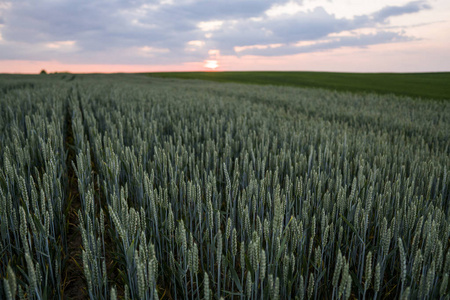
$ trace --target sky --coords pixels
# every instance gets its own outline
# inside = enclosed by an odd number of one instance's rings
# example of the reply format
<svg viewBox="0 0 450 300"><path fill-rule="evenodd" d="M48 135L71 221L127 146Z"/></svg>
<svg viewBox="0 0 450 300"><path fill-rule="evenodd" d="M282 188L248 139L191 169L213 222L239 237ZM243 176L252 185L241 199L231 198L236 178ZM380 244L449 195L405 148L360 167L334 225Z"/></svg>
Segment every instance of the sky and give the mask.
<svg viewBox="0 0 450 300"><path fill-rule="evenodd" d="M0 73L37 73L42 69L52 72L122 72L267 70L366 72L421 72L450 71L450 0L389 1L381 0L138 0L0 0Z"/></svg>

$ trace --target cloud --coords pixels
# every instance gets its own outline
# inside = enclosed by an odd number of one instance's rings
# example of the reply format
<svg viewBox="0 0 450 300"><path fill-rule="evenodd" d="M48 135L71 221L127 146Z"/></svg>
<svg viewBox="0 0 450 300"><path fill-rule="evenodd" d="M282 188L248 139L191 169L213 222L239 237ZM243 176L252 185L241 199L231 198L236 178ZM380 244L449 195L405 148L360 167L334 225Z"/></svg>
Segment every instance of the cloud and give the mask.
<svg viewBox="0 0 450 300"><path fill-rule="evenodd" d="M430 5L424 1L412 1L414 2L410 2L405 5L401 6L388 6L382 9L374 14L373 15L374 20L378 22L384 22L389 18L395 16L399 16L401 15L414 13L427 9L431 9Z"/></svg>
<svg viewBox="0 0 450 300"><path fill-rule="evenodd" d="M338 37L315 41L311 41L290 45L279 46L275 47L271 46L267 47L250 47L241 52L246 55L273 56L277 56L292 55L302 53L308 53L340 48L345 47L366 47L371 45L392 43L399 42L404 42L413 40L415 39L398 33L386 31L380 31L373 34L363 34L359 35Z"/></svg>
<svg viewBox="0 0 450 300"><path fill-rule="evenodd" d="M216 45L219 48L226 54L230 55L235 53L235 48L257 45L283 44L285 46L268 49L249 49L245 50L240 54L274 55L278 53L283 56L287 53L295 54L296 49L300 53L304 52L298 47L291 45L301 41L321 41L329 36L337 33L370 27L375 28L378 24L386 21L387 15L383 18L376 13L372 15L362 15L351 19L343 18L337 18L333 15L328 13L322 8L319 7L312 10L304 12L300 12L290 15L282 15L275 17L266 17L253 20L245 20L237 23L227 22L222 26L223 28L218 32L214 33ZM381 43L406 41L414 39L412 38L407 38L399 33L392 32L389 36L386 32L381 32L375 36L379 39L372 38L372 40ZM358 41L363 46L367 46L367 36L356 36L351 38L354 43L353 46L358 46ZM338 48L344 46L341 42L329 42L326 49ZM309 47L308 53L315 49L324 49L323 46L317 48ZM379 21L374 21L374 15L376 15ZM399 37L394 40L394 36Z"/></svg>
<svg viewBox="0 0 450 300"><path fill-rule="evenodd" d="M267 0L218 0L214 1L204 0L153 1L139 0L79 0L75 2L68 0L15 0L0 4L0 34L3 38L0 42L0 59L55 60L68 63L143 64L180 63L190 61L202 61L209 58L208 49L218 49L222 55L259 55L264 56L287 55L308 52L321 51L343 47L359 47L377 44L409 41L414 39L403 34L401 28L382 31L376 28L388 22L391 17L418 12L430 8L426 1L414 1L401 6L388 6L376 12L349 18L339 18L320 7L311 10L299 11L293 14L267 14L271 9L293 2L288 0L271 1ZM363 28L375 28L376 32L369 34L356 34L346 37L332 37L342 32L356 30ZM303 1L295 1L296 6L301 6ZM305 40L310 44L300 46Z"/></svg>
<svg viewBox="0 0 450 300"><path fill-rule="evenodd" d="M191 1L180 4L170 6L165 9L166 12L177 15L181 14L187 18L207 21L214 20L232 20L255 17L262 14L276 4L289 2L288 1L258 0L213 0L215 1L207 0L200 0L198 1Z"/></svg>

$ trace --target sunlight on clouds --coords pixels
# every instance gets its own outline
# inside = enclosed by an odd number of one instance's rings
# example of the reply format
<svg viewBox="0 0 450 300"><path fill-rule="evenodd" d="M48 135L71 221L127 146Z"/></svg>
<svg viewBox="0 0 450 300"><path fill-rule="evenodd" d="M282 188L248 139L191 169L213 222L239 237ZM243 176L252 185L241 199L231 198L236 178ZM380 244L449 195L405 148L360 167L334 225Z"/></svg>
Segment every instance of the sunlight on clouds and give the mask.
<svg viewBox="0 0 450 300"><path fill-rule="evenodd" d="M256 22L260 22L264 20L264 18L262 17L253 17L249 18L249 21Z"/></svg>
<svg viewBox="0 0 450 300"><path fill-rule="evenodd" d="M199 30L206 31L214 31L220 29L223 24L223 21L209 21L207 22L202 22L198 23L197 27L201 29Z"/></svg>
<svg viewBox="0 0 450 300"><path fill-rule="evenodd" d="M283 15L293 15L303 10L304 10L303 6L300 4L293 1L287 2L289 3L279 5L275 5L265 12L266 15L270 17L277 17Z"/></svg>
<svg viewBox="0 0 450 300"><path fill-rule="evenodd" d="M201 47L205 45L205 42L200 40L192 40L194 41L190 41L187 43L190 47L191 46Z"/></svg>
<svg viewBox="0 0 450 300"><path fill-rule="evenodd" d="M248 50L253 49L263 49L274 48L278 48L284 45L282 44L270 44L268 45L259 45L241 46L236 46L234 47L234 51L237 53Z"/></svg>
<svg viewBox="0 0 450 300"><path fill-rule="evenodd" d="M140 47L139 50L147 54L160 53L167 53L171 51L167 48L160 48L148 46L143 46L145 47Z"/></svg>
<svg viewBox="0 0 450 300"><path fill-rule="evenodd" d="M197 51L197 50L205 45L205 42L200 40L192 40L187 43L188 47L185 48L186 51L193 52Z"/></svg>
<svg viewBox="0 0 450 300"><path fill-rule="evenodd" d="M149 11L153 11L158 9L160 7L157 5L148 4L144 4L142 5L136 9L135 9L131 12L133 13L140 16L145 16L148 12Z"/></svg>
<svg viewBox="0 0 450 300"><path fill-rule="evenodd" d="M327 36L327 37L331 38L338 37L346 37L360 35L375 34L379 31L375 28L359 28L361 29L356 29L348 31L344 31L336 33L332 33Z"/></svg>
<svg viewBox="0 0 450 300"><path fill-rule="evenodd" d="M329 42L329 40L315 40L313 41L300 41L296 43L293 44L294 46L299 47L305 47L309 46L316 45Z"/></svg>
<svg viewBox="0 0 450 300"><path fill-rule="evenodd" d="M1 1L0 4L0 11L3 10L9 9L11 6L11 2L5 2Z"/></svg>
<svg viewBox="0 0 450 300"><path fill-rule="evenodd" d="M138 49L141 54L146 57L153 57L158 54L170 53L169 52L171 51L167 48L160 48L148 46L142 46L144 47L139 47Z"/></svg>
<svg viewBox="0 0 450 300"><path fill-rule="evenodd" d="M131 21L131 25L132 24L136 26L138 26L142 28L149 29L156 29L157 27L156 25L148 23L143 23L138 19L134 19Z"/></svg>
<svg viewBox="0 0 450 300"><path fill-rule="evenodd" d="M397 5L405 5L412 0L404 0L392 2L388 0L366 1L356 0L336 0L332 1L328 0L306 0L301 3L296 1L290 1L284 4L275 5L265 12L266 15L270 17L278 17L284 15L294 15L300 12L305 12L312 11L317 8L322 8L330 14L334 15L338 18L352 18L356 16L373 13L387 6Z"/></svg>
<svg viewBox="0 0 450 300"><path fill-rule="evenodd" d="M314 8L321 7L329 13L334 15L338 18L352 18L358 16L375 12L385 7L394 5L399 6L404 5L412 0L401 0L397 1L383 0L372 1L350 0L336 0L332 1L326 0L305 0L302 6L302 11L314 10Z"/></svg>
<svg viewBox="0 0 450 300"><path fill-rule="evenodd" d="M212 49L208 51L208 55L209 55L214 58L215 58L219 57L220 53L220 51L216 49Z"/></svg>
<svg viewBox="0 0 450 300"><path fill-rule="evenodd" d="M60 41L56 42L48 43L46 45L47 48L56 49L67 48L65 49L70 48L75 45L76 42L74 41Z"/></svg>

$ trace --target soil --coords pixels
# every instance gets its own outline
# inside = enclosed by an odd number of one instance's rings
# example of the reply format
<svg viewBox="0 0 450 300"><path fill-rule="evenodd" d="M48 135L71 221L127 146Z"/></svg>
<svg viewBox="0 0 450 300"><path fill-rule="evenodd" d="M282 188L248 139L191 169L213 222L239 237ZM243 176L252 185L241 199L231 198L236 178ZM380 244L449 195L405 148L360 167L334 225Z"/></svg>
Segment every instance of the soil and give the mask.
<svg viewBox="0 0 450 300"><path fill-rule="evenodd" d="M66 163L68 170L68 195L66 211L66 219L68 222L66 229L67 244L66 262L63 277L63 281L62 294L64 299L76 300L88 298L86 290L87 286L84 278L82 258L82 239L80 231L78 227L79 223L77 214L79 209L81 209L81 202L77 184L77 178L72 163L75 159L74 141L70 108L68 108L66 118L66 138L65 145L68 152Z"/></svg>

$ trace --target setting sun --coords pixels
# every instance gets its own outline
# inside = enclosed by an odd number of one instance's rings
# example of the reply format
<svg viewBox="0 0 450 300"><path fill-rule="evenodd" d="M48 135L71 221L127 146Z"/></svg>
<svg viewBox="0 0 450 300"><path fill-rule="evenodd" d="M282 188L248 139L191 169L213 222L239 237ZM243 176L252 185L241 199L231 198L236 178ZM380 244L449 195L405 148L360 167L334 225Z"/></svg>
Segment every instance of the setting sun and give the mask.
<svg viewBox="0 0 450 300"><path fill-rule="evenodd" d="M215 69L219 67L218 61L216 60L206 60L204 67L210 69L214 70Z"/></svg>

